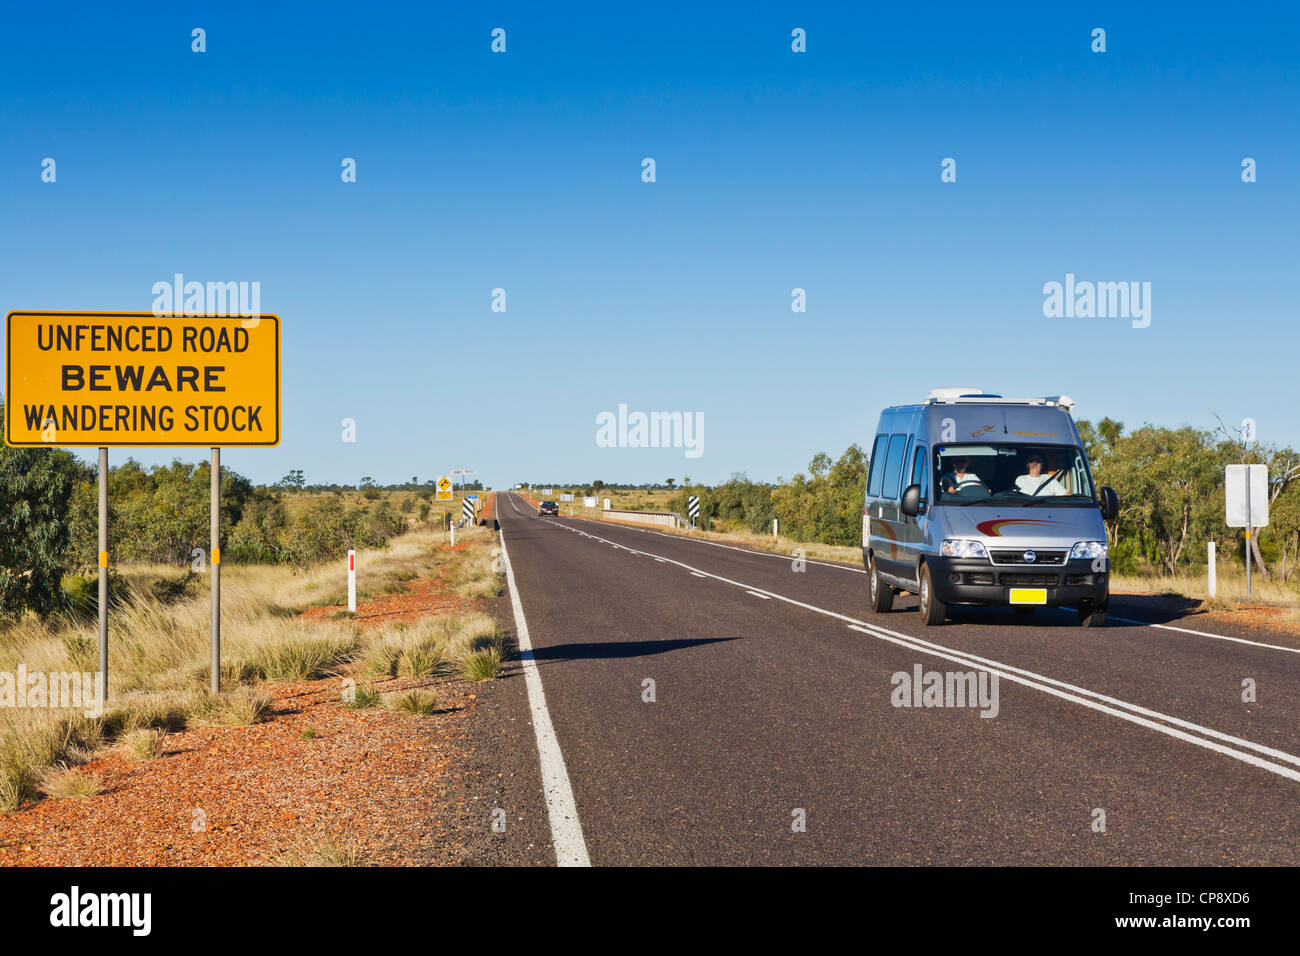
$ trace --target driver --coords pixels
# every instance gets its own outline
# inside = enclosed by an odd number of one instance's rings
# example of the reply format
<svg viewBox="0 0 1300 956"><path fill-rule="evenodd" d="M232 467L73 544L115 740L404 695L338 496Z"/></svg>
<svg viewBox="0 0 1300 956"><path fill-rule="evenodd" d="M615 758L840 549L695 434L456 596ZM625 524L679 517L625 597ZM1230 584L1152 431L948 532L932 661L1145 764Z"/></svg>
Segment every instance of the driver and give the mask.
<svg viewBox="0 0 1300 956"><path fill-rule="evenodd" d="M1029 496L1058 496L1067 494L1066 489L1056 480L1056 474L1044 475L1045 458L1041 452L1031 452L1025 461L1028 474L1020 476L1016 479L1016 490Z"/></svg>
<svg viewBox="0 0 1300 956"><path fill-rule="evenodd" d="M940 480L941 490L947 493L958 493L966 487L979 487L984 484L976 473L967 470L969 465L969 458L963 456L952 459L952 470L942 475Z"/></svg>

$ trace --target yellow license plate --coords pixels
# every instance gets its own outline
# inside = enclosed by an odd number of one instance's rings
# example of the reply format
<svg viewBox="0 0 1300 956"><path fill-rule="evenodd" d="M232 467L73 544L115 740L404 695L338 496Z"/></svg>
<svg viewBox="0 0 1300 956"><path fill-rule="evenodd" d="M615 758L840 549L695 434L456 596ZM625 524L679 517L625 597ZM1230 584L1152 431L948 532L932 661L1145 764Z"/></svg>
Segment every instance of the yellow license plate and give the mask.
<svg viewBox="0 0 1300 956"><path fill-rule="evenodd" d="M1035 588L1010 588L1010 604L1022 604L1045 605L1047 597L1047 589Z"/></svg>

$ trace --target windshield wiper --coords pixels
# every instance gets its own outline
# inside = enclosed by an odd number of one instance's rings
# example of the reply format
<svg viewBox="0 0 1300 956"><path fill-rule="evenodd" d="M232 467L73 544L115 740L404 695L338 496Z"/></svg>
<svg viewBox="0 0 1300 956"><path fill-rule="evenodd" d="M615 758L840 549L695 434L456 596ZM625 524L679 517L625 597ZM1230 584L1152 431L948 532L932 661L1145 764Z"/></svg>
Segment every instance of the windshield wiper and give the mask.
<svg viewBox="0 0 1300 956"><path fill-rule="evenodd" d="M1087 502L1092 502L1095 500L1088 496L1077 494L1072 494L1068 495L1062 495L1038 497L1033 497L1023 503L1023 507L1035 506L1046 503L1062 503L1062 499L1082 499Z"/></svg>

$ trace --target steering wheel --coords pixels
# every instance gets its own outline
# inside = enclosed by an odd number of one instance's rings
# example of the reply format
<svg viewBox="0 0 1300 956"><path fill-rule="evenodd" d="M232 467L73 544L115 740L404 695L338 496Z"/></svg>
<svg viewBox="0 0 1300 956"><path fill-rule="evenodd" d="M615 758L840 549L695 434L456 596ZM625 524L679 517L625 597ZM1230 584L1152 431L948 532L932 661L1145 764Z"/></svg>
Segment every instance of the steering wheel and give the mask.
<svg viewBox="0 0 1300 956"><path fill-rule="evenodd" d="M963 480L962 488L958 488L955 483L950 483L953 489L948 494L960 497L964 495L967 491L973 488L982 488L986 497L990 497L992 494L990 487L981 479L977 478L968 478Z"/></svg>

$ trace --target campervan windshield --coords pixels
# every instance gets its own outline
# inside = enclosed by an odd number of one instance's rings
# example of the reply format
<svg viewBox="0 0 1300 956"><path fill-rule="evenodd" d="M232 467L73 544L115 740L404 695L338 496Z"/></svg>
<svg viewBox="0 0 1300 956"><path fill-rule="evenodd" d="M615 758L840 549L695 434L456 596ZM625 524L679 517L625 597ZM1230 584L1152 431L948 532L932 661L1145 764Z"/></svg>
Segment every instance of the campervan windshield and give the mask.
<svg viewBox="0 0 1300 956"><path fill-rule="evenodd" d="M995 505L1000 507L1069 506L1096 506L1097 502L1083 452L1076 446L1057 445L981 443L940 445L934 451L935 501L940 504L965 505Z"/></svg>

